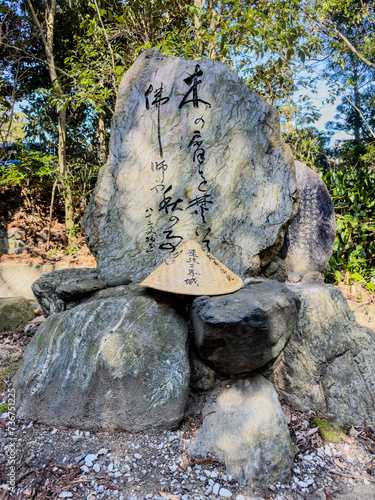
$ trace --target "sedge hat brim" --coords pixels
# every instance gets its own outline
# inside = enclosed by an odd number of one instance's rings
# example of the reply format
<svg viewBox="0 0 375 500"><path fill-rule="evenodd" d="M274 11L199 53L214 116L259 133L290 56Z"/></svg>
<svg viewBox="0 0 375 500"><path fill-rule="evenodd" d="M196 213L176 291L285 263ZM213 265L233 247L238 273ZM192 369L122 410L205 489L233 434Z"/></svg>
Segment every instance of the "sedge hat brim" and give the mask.
<svg viewBox="0 0 375 500"><path fill-rule="evenodd" d="M242 279L236 275L210 253L193 240L189 240L178 250L173 253L139 285L156 289L172 293L190 295L219 295L231 293L241 288L243 284Z"/></svg>

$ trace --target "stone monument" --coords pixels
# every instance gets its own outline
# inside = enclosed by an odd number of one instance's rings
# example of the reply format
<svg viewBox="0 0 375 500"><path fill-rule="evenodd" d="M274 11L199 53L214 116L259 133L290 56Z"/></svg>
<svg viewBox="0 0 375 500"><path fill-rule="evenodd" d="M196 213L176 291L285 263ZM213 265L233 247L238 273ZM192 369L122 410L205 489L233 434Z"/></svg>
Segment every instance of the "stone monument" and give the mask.
<svg viewBox="0 0 375 500"><path fill-rule="evenodd" d="M141 281L186 241L193 238L240 277L258 274L263 263L270 261L280 248L285 232L297 209L297 195L293 159L290 149L280 140L279 119L276 110L247 88L237 75L225 65L212 60L192 61L164 55L154 48L140 56L124 77L120 86L113 120L108 161L100 172L96 189L82 221L88 246L96 258L101 279L124 276Z"/></svg>
<svg viewBox="0 0 375 500"><path fill-rule="evenodd" d="M311 171L297 165L297 172L304 172L300 188L302 201L294 228L290 226L298 205L294 163L289 148L281 142L277 112L260 97L248 90L235 73L223 64L209 60L191 61L163 55L154 48L141 55L124 77L120 87L112 128L109 159L99 174L98 183L83 222L88 244L97 259L98 270L62 270L43 276L32 286L47 318L27 348L22 364L14 380L18 417L56 425L80 426L84 429L111 429L134 431L177 428L185 412L189 391L209 391L203 415L214 411L198 431L189 451L194 455L213 453L226 461L228 471L240 482L262 486L287 479L291 469L294 449L277 394L281 394L293 407L331 412L351 425L366 419L369 425L375 424L375 331L357 325L340 291L328 284L282 284L265 276L285 280L285 268L304 277L311 272L320 272L329 258L334 230L333 213L327 193ZM139 286L140 282L163 263L177 262L182 248L189 239L201 245L204 256L228 278L233 278L229 271L244 279L244 286L234 293L204 297L179 294ZM289 225L285 263L277 256ZM196 272L205 259L199 260L187 270Z"/></svg>

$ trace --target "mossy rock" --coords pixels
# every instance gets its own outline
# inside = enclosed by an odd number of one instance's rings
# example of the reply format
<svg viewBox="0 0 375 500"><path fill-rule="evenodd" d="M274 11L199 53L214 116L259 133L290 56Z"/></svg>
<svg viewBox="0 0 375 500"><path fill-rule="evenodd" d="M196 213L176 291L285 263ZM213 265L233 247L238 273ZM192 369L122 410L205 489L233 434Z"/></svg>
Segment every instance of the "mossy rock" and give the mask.
<svg viewBox="0 0 375 500"><path fill-rule="evenodd" d="M322 418L315 418L311 420L310 425L313 428L319 427L319 432L321 436L325 442L341 442L341 437L345 435L348 429L348 426L342 422L338 420L330 420Z"/></svg>
<svg viewBox="0 0 375 500"><path fill-rule="evenodd" d="M11 331L25 325L34 318L34 311L29 301L23 297L13 297L11 298L0 298L0 331Z"/></svg>

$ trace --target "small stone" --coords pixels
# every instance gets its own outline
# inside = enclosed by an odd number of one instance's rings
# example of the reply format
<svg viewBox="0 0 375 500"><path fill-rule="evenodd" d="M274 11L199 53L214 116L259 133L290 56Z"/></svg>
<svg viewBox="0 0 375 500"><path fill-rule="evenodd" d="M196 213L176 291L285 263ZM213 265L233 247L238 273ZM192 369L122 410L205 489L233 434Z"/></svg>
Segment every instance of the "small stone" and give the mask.
<svg viewBox="0 0 375 500"><path fill-rule="evenodd" d="M64 491L59 494L59 498L69 498L73 497L73 494L72 493L67 491Z"/></svg>
<svg viewBox="0 0 375 500"><path fill-rule="evenodd" d="M217 495L219 492L220 488L220 484L216 483L215 483L213 487L213 490L212 491L214 495Z"/></svg>
<svg viewBox="0 0 375 500"><path fill-rule="evenodd" d="M114 473L114 477L116 477L116 478L121 476L123 474L121 472L117 471Z"/></svg>
<svg viewBox="0 0 375 500"><path fill-rule="evenodd" d="M51 431L51 435L52 435L56 434L57 430L58 429L54 429Z"/></svg>
<svg viewBox="0 0 375 500"><path fill-rule="evenodd" d="M324 448L324 452L327 456L331 457L332 455L331 449L330 449L328 445L327 444Z"/></svg>
<svg viewBox="0 0 375 500"><path fill-rule="evenodd" d="M89 461L90 460L85 460L85 464L87 467L91 467L93 466L93 462Z"/></svg>
<svg viewBox="0 0 375 500"><path fill-rule="evenodd" d="M89 468L85 465L81 466L80 469L84 472L89 473Z"/></svg>
<svg viewBox="0 0 375 500"><path fill-rule="evenodd" d="M100 455L106 455L108 453L108 449L104 448L101 448L97 453L98 457Z"/></svg>
<svg viewBox="0 0 375 500"><path fill-rule="evenodd" d="M137 453L133 455L135 456L134 457L137 459L141 459L142 457L143 456Z"/></svg>
<svg viewBox="0 0 375 500"><path fill-rule="evenodd" d="M97 473L99 473L101 468L99 464L97 462L95 465L94 463L93 470Z"/></svg>
<svg viewBox="0 0 375 500"><path fill-rule="evenodd" d="M236 496L236 500L246 500L245 496L241 494Z"/></svg>
<svg viewBox="0 0 375 500"><path fill-rule="evenodd" d="M73 442L75 443L80 441L84 439L83 438L82 436L76 436L76 435L72 437Z"/></svg>
<svg viewBox="0 0 375 500"><path fill-rule="evenodd" d="M97 455L91 454L87 454L85 458L85 462L89 461L93 462L97 460Z"/></svg>
<svg viewBox="0 0 375 500"><path fill-rule="evenodd" d="M220 488L219 495L222 497L227 498L231 498L232 496L232 494L228 489L224 488Z"/></svg>
<svg viewBox="0 0 375 500"><path fill-rule="evenodd" d="M306 482L302 481L298 481L298 483L297 483L300 488L307 488L308 486L308 484Z"/></svg>

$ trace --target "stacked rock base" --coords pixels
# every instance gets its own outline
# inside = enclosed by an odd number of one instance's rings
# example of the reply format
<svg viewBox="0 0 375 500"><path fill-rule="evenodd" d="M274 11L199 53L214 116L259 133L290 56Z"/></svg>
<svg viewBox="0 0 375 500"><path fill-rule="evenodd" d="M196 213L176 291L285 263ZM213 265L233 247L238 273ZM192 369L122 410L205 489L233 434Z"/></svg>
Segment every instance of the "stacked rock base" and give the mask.
<svg viewBox="0 0 375 500"><path fill-rule="evenodd" d="M62 284L64 301L49 287L50 302L58 301L61 312L50 315L40 328L28 347L22 364L14 380L17 397L18 417L53 425L76 426L92 430L121 430L133 432L154 429L172 429L178 426L185 413L189 391L210 391L203 415L215 411L205 419L191 446L192 455L215 454L226 461L228 472L242 484L250 483L260 486L287 479L292 465L294 450L277 392L296 409L312 409L334 414L348 424L375 423L375 332L357 324L340 291L329 285L284 285L274 280L253 283L230 295L190 298L144 289L135 284L110 287L95 279L90 268L91 293L84 281L69 295ZM71 281L71 270L57 271L59 283L64 283L64 272ZM45 313L54 310L53 304L44 302ZM41 292L43 277L35 287ZM85 277L81 269L80 280Z"/></svg>

